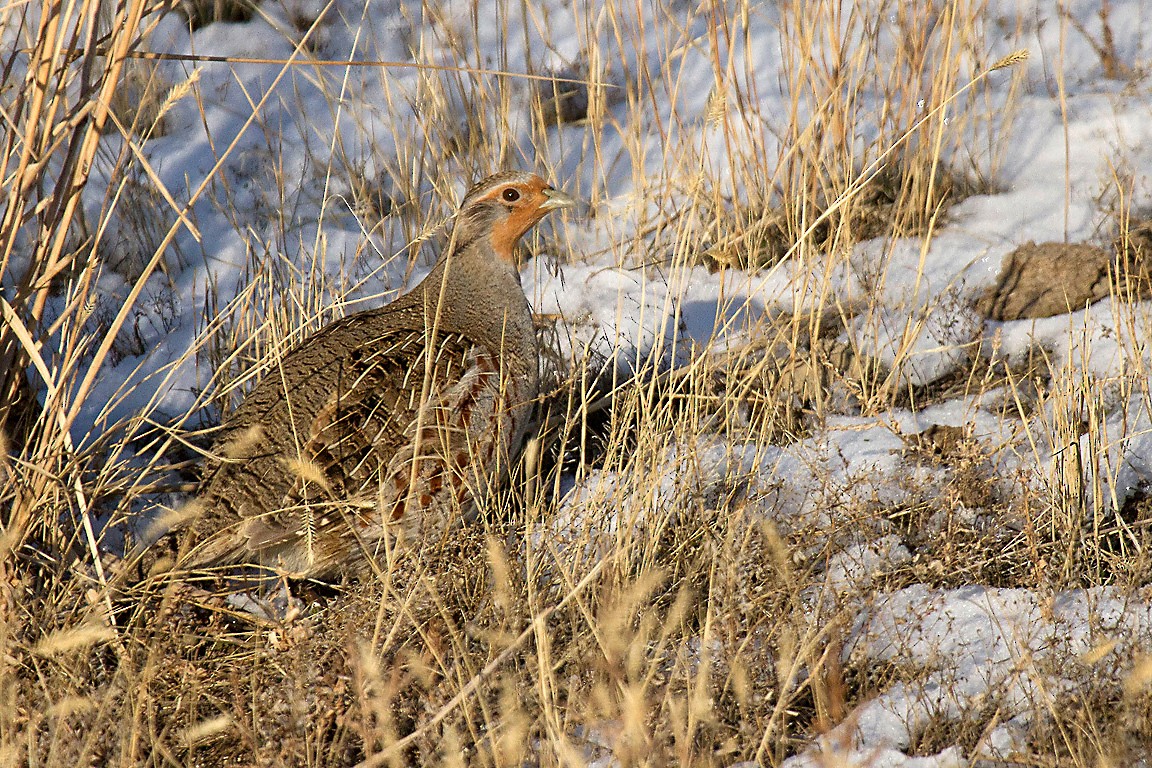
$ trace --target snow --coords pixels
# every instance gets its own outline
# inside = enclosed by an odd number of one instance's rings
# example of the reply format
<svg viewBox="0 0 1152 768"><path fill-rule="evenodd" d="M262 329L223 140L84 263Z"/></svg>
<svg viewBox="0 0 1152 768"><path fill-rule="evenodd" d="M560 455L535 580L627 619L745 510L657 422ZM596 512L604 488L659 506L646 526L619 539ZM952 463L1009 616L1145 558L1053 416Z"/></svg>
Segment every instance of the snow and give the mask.
<svg viewBox="0 0 1152 768"><path fill-rule="evenodd" d="M1055 4L992 0L987 18L1021 21L990 26L988 62L1023 46L1031 52L1010 133L996 136L996 157L973 156L1000 190L961 201L931 239L860 242L843 265L793 260L762 272L684 266L645 269L645 229L692 199L682 185L698 157L732 200L746 194L729 170L733 153L775 158L788 105L775 3L750 7L748 43L731 41L732 71L744 72L759 96L763 130L727 136L717 128L716 108L738 116L737 105L717 100L705 15L675 2L676 24L653 24L664 5L617 3L611 20L594 4L539 0L501 21L461 0L431 19L425 3L267 2L248 24L216 23L190 34L174 13L159 22L147 47L164 53L296 59L291 13L325 17L311 44L327 59L406 61L416 38L424 61L450 65L464 57L473 66L516 73L563 71L591 50L616 54L604 67L608 85L623 83L639 69L662 72L640 124L606 131L594 153L575 126L553 127L543 143L522 110L501 130L509 165L538 169L592 204L589 217L557 219L544 228L539 258L524 267L524 287L537 312L560 315L562 351L625 374L655 359L666 367L746 342L765 318L804 306L825 286L844 301L869 300L840 336L897 372L896 382L920 386L942 380L967 358L969 342L983 335L985 352L1020 361L1037 345L1048 351L1055 367L1081 371L1107 387L1107 444L1096 459L1107 505L1115 506L1152 478L1152 417L1146 388L1133 380L1151 360L1140 335L1152 324L1152 308L1105 300L1085 310L1042 320L985 324L968 306L995 279L1003 256L1027 240L1107 241L1105 202L1117 195L1116 166L1124 168L1136 207L1152 206L1152 104L1146 79L1126 85L1106 79L1089 40L1060 23ZM196 226L177 229L167 275L154 274L131 322L138 343L104 372L75 432L78 440L155 402L160 413L181 413L199 404L212 372L189 352L201 338L208 285L225 309L258 262L307 273L314 258L326 280L319 303L340 313L345 302L379 303L420 278L427 259L408 269L405 248L413 236L434 233L477 170L445 152L418 174L401 150L467 134L464 95L480 91L481 75L374 66L321 68L168 61L160 70L171 85L195 81L196 97L178 100L164 118L164 133L144 145L157 176ZM860 605L844 656L931 668L917 685L895 683L786 764L794 768L829 764L921 768L967 765L980 756L1010 758L1030 712L1077 680L1072 661L1106 642L1116 642L1115 656L1133 653L1152 629L1152 604L1104 586L1055 594L974 586L943 591L915 584ZM972 426L974 438L996 447L989 458L1041 483L1061 446L1036 443L996 412L984 396L874 416L832 414L816 433L785 446L755 447L726 442L680 448L705 458L688 468L674 447L664 459L669 477L696 471L708 483L736 474L754 477L760 514L787 525L853 526L844 499L876 504L898 500L908 482L935 483L931 468L910 469L901 459L905 438L936 424ZM862 593L876 573L908 561L911 553L890 530L876 524L849 535L826 566L824 587L805 598L814 609L837 595ZM907 756L909 743L931 718L958 718L991 694L1007 706L974 755L951 746L932 756ZM426 229L417 233L357 217L345 165L368 180L389 179L385 197L424 212ZM1116 47L1133 70L1148 70L1152 6L1142 0L1114 0L1109 4ZM596 472L573 486L553 527L580 541L582 500L617 493L628 484L610 472ZM131 287L121 276L103 275L104 311L116 311ZM429 98L459 106L460 125L438 124L422 113ZM1066 2L1070 15L1097 31L1099 3ZM644 507L654 515L678 492L671 481ZM205 183L219 165L231 199L227 207L214 204L221 182ZM622 524L643 525L643 514L599 523L611 537ZM525 100L529 82L501 79L512 100ZM85 206L97 213L106 191L96 183L86 191ZM614 261L612 245L632 241L631 260ZM129 222L112 221L109 237L130 238ZM622 119L627 113L608 87L609 108ZM148 382L121 399L126 382ZM255 243L273 243L273 251L254 254Z"/></svg>
<svg viewBox="0 0 1152 768"><path fill-rule="evenodd" d="M1018 724L1020 715L1056 706L1056 696L1073 688L1088 666L1079 660L1098 650L1095 664L1104 664L1131 653L1132 644L1152 630L1152 608L1144 601L1129 601L1112 587L1071 591L1043 598L1028 590L973 587L943 591L917 585L886 596L859 617L845 653L935 670L912 686L900 682L862 706L853 717L820 738L809 751L784 763L791 768L821 764L817 755L830 752L850 761L877 754L898 755L910 746L913 736L934 718L958 719L994 694L1004 720ZM1009 730L995 729L970 757L1011 759L1015 747ZM957 756L951 747L934 757L932 763L895 763L899 765L955 765Z"/></svg>

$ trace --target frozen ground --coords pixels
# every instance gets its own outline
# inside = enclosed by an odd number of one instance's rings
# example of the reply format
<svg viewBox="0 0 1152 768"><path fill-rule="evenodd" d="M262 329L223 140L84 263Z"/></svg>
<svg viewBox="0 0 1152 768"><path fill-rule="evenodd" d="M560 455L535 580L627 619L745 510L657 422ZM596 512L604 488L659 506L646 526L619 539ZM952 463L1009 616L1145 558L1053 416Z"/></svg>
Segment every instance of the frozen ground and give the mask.
<svg viewBox="0 0 1152 768"><path fill-rule="evenodd" d="M593 153L577 125L552 128L547 148L532 148L528 122L507 124L515 149L507 164L538 170L592 204L589 218L557 220L523 281L537 311L564 315L570 349L593 348L627 368L653 354L673 364L710 349L741 344L768 313L792 310L815 280L847 301L870 298L869 309L844 331L863 351L899 368L899 380L918 385L940 380L962 362L959 346L973 327L1005 358L1022 358L1038 343L1051 351L1055 367L1069 366L1108 384L1113 396L1103 417L1111 440L1094 462L1102 504L1110 509L1150 479L1152 443L1146 388L1131 377L1148 369L1147 349L1128 330L1148 328L1147 307L1125 308L1108 299L1083 311L1039 321L985 322L965 308L995 278L1003 256L1025 241L1108 242L1114 167L1126 168L1136 209L1152 204L1152 96L1146 79L1108 80L1089 38L1061 23L1052 2L990 2L985 63L1025 47L1030 53L1023 88L1009 107L1016 110L1009 134L996 136L1000 162L976 155L1001 191L960 202L926 248L921 240L861 243L844 269L789 262L761 273L682 266L640 270L644 227L675 211L692 170L668 163L677 145L697 147L721 169L729 146L710 120L713 62L702 44L706 19L684 3L682 37L670 40L651 32L644 52L632 46L608 68L610 81L639 64L674 76L654 83L650 125L605 132ZM401 286L406 260L385 258L403 249L410 235L353 215L349 178L326 163L336 153L363 178L382 179L409 166L398 150L422 132L437 132L420 111L427 75L413 69L295 67L281 78L275 65L164 62L163 75L175 85L195 76L200 97L180 100L166 118L166 133L145 145L159 178L178 201L187 201L219 162L233 202L224 210L205 193L191 209L200 240L180 231L167 275L155 275L133 325L144 356L129 354L108 370L92 403L112 402L125 379L151 376L165 412L180 413L192 406L211 375L192 359L165 370L195 343L208 284L223 308L246 277L253 242L274 242L274 250L254 257L305 270L318 257L330 282L322 303L378 301ZM1102 647L1099 663L1123 680L1123 660L1148 651L1152 603L1104 587L1051 594L973 585L952 590L915 585L861 602L845 640L844 656L933 666L919 687L897 683L865 703L788 765L823 766L821 753L836 752L847 766L961 766L980 756L1010 759L1030 716L1074 681L1076 660ZM290 58L293 14L324 18L312 42L323 58L407 61L411 35L419 36L427 61L456 61L445 45L453 18L479 66L518 72L571 68L594 37L611 52L613 29L582 3L548 0L530 4L530 19L505 30L463 1L439 20L419 19L420 3L268 2L264 17L242 24L214 24L189 35L175 15L161 22L150 39L153 51L235 57ZM833 495L896 496L906 488L908 468L899 460L904 438L936 424L968 425L1017 483L1043 482L1051 473L1054 449L975 398L869 419L845 412L802 441L764 451L718 441L708 451L715 472L752 473L774 495L763 511L787 522L835 515L824 502ZM734 43L735 70L749 70L760 100L763 131L736 138L743 150L761 142L765 157L776 157L774 114L787 115L774 3L750 6L748 47ZM954 746L909 758L909 744L929 718L958 719L991 695L1003 701L998 721L971 755ZM395 204L415 203L435 224L450 211L451 198L478 174L447 153L405 189L384 189ZM887 531L865 531L828 565L828 579L843 589L911 556ZM1142 0L1110 2L1115 49L1133 71L1147 71L1152 40L1152 5ZM1099 38L1099 2L1066 2L1070 15ZM144 404L138 394L76 427L78 440L98 421L126 416ZM104 296L112 308L128 290L122 277L105 274ZM919 318L911 355L896 353L911 317ZM635 258L618 259L610 245L634 241ZM106 190L93 184L86 201L96 211ZM125 245L135 236L125 222L111 222ZM532 86L512 80L507 86L514 102ZM618 13L645 13L646 5L624 3ZM256 121L246 119L258 100L265 100ZM460 94L446 87L437 93L450 102Z"/></svg>

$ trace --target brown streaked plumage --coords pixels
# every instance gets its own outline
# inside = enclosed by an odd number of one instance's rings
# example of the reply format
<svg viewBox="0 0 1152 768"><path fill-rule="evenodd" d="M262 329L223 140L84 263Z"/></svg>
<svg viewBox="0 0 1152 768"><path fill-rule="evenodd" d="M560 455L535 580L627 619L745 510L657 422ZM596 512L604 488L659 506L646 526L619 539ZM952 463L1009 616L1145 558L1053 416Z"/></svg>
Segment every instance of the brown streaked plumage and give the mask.
<svg viewBox="0 0 1152 768"><path fill-rule="evenodd" d="M292 350L265 375L223 427L213 453L217 456L191 505L188 544L178 563L183 571L252 563L297 577L330 576L372 556L390 530L410 538L439 533L473 512L477 499L504 480L527 428L539 387L536 339L529 307L520 283L514 252L520 237L552 210L576 204L531 173L505 172L485 179L469 189L456 216L448 246L433 270L411 291L385 307L357 313L330 324Z"/></svg>

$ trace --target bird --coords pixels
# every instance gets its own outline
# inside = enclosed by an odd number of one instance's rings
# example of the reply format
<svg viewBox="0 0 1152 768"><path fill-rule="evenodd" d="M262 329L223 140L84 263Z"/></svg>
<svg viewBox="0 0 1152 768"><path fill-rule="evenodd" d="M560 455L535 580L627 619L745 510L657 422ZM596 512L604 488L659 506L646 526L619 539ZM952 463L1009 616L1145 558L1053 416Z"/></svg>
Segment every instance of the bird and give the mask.
<svg viewBox="0 0 1152 768"><path fill-rule="evenodd" d="M448 242L431 271L412 290L384 306L351 314L327 325L289 351L257 383L222 426L197 493L187 508L188 532L176 565L190 572L246 566L297 579L323 579L361 567L381 549L390 532L409 541L442 534L458 520L473 518L483 495L504 484L529 428L540 386L537 338L531 309L521 285L516 253L519 239L550 212L577 206L578 201L530 172L504 171L480 180L467 191L453 219Z"/></svg>

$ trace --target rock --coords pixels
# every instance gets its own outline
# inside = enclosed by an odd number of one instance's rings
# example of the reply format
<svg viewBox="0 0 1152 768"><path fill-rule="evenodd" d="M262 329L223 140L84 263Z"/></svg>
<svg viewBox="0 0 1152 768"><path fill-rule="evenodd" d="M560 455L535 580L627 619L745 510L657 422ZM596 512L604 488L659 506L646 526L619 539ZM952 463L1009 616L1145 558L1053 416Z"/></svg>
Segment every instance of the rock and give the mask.
<svg viewBox="0 0 1152 768"><path fill-rule="evenodd" d="M1115 255L1102 248L1086 244L1071 244L1052 242L1037 244L1029 241L1005 257L997 281L977 301L976 310L990 319L1001 321L1048 317L1075 311L1110 295L1109 273L1115 262Z"/></svg>
<svg viewBox="0 0 1152 768"><path fill-rule="evenodd" d="M579 122L587 119L590 100L587 80L590 74L582 67L571 67L552 73L553 80L539 81L536 90L543 121L546 126Z"/></svg>

